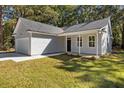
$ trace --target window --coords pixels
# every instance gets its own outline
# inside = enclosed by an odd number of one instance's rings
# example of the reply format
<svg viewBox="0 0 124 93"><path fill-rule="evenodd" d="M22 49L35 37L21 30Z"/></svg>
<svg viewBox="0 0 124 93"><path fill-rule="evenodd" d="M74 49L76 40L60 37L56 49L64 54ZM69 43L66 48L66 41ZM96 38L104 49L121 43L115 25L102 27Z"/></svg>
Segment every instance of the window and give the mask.
<svg viewBox="0 0 124 93"><path fill-rule="evenodd" d="M77 37L77 45L79 48L79 43L80 43L80 47L84 46L83 45L83 41L81 36L80 38L80 42L79 41L79 37Z"/></svg>
<svg viewBox="0 0 124 93"><path fill-rule="evenodd" d="M89 47L95 47L95 36L89 36Z"/></svg>
<svg viewBox="0 0 124 93"><path fill-rule="evenodd" d="M79 37L77 37L77 45L79 48Z"/></svg>

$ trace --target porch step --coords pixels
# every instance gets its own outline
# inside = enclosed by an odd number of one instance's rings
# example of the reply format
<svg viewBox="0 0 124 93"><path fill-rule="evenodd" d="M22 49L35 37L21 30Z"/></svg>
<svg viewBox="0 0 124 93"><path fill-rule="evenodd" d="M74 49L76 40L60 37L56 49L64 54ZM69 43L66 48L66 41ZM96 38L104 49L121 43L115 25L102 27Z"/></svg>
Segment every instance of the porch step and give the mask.
<svg viewBox="0 0 124 93"><path fill-rule="evenodd" d="M98 56L91 54L80 54L76 53L72 52L74 53L71 52L66 53L69 55L80 56L88 58L95 57L96 58L100 58L100 56Z"/></svg>

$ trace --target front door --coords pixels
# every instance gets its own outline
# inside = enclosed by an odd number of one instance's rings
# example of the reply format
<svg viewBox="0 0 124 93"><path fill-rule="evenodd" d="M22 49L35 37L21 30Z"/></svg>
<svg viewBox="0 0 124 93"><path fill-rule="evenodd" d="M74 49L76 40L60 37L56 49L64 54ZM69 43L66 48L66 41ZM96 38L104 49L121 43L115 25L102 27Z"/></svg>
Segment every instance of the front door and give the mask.
<svg viewBox="0 0 124 93"><path fill-rule="evenodd" d="M71 38L67 38L67 52L71 52Z"/></svg>

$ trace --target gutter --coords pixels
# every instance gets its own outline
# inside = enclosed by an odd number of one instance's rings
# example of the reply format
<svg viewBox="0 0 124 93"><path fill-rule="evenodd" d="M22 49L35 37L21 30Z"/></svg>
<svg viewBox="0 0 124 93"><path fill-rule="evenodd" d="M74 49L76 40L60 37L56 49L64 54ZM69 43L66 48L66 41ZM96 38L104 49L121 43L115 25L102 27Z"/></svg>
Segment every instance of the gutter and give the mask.
<svg viewBox="0 0 124 93"><path fill-rule="evenodd" d="M46 35L58 36L58 34L54 34L42 32L36 31L34 32L30 30L30 31L27 32L32 33L33 33Z"/></svg>
<svg viewBox="0 0 124 93"><path fill-rule="evenodd" d="M99 29L94 29L81 31L71 32L64 32L57 34L53 34L44 32L36 31L34 33L34 30L29 30L31 29L27 30L27 32L32 33L40 34L45 35L58 36L64 36L69 35L73 35L78 34L76 35L81 34L83 34L83 32L87 32L85 33L92 31L98 31L102 32L100 31L105 32L107 31L102 31L102 29L106 26L103 27ZM16 33L11 36L14 36L15 38L16 35Z"/></svg>
<svg viewBox="0 0 124 93"><path fill-rule="evenodd" d="M94 29L92 30L87 30L74 32L66 32L58 34L58 36L62 36L71 35L75 34L73 35L78 34L83 34L83 32L88 33L86 32L93 31L97 31L101 29Z"/></svg>

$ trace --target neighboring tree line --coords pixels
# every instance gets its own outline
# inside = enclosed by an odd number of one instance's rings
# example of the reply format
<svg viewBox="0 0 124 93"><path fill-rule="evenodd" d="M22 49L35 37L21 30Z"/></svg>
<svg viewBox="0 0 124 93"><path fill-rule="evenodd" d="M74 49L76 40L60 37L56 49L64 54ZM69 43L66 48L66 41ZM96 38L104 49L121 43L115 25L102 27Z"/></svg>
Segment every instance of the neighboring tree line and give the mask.
<svg viewBox="0 0 124 93"><path fill-rule="evenodd" d="M123 6L104 6L98 5L100 6L3 6L2 10L3 10L3 29L3 37L4 37L3 41L3 45L4 49L8 49L12 47L14 47L14 39L12 36L12 34L16 25L17 21L18 18L20 17L27 18L32 20L41 22L45 23L50 24L61 27L68 26L75 24L86 22L89 22L94 20L101 19L106 17L111 16L112 29L113 33L113 48L120 48L124 49L124 14L124 10Z"/></svg>
<svg viewBox="0 0 124 93"><path fill-rule="evenodd" d="M2 48L3 44L3 35L2 22L2 6L0 6L0 48Z"/></svg>

